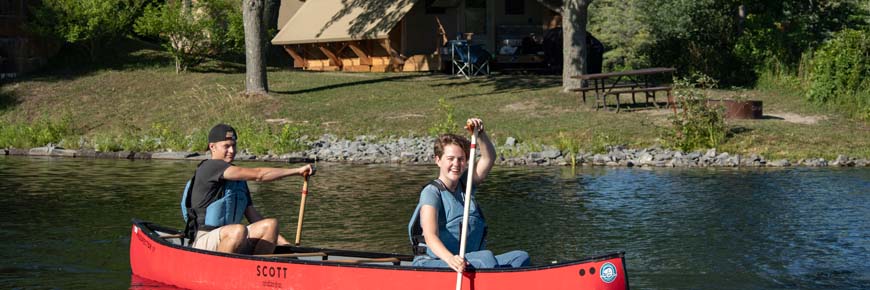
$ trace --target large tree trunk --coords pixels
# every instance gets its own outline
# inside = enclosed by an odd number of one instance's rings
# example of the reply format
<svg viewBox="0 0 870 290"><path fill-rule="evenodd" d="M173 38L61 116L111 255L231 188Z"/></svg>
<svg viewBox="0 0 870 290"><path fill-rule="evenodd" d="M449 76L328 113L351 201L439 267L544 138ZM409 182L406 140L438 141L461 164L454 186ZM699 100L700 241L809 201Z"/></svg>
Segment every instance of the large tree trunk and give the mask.
<svg viewBox="0 0 870 290"><path fill-rule="evenodd" d="M586 70L587 64L586 58L588 50L586 40L587 35L586 30L588 15L588 6L593 0L565 0L562 10L563 44L563 91L566 92L576 88L580 88L582 84L581 80L570 77L573 76L584 74Z"/></svg>
<svg viewBox="0 0 870 290"><path fill-rule="evenodd" d="M245 38L246 64L246 93L251 94L265 93L268 91L266 73L266 66L263 41L264 36L263 25L263 16L264 0L243 0L243 15Z"/></svg>

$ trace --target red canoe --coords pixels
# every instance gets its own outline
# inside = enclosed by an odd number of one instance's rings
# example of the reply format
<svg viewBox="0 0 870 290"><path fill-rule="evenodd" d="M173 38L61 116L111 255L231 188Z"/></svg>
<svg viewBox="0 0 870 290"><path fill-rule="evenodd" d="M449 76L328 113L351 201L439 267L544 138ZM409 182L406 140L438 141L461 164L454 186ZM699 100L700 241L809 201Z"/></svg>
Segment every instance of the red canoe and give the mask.
<svg viewBox="0 0 870 290"><path fill-rule="evenodd" d="M438 290L455 289L456 272L445 268L426 268L409 266L413 257L407 255L296 247L277 247L276 254L263 256L228 254L200 250L180 245L179 231L134 219L130 244L130 261L133 274L154 281L183 288L198 289L396 289ZM629 289L625 267L624 252L610 254L562 263L511 269L483 269L465 272L462 288L478 290L543 289L553 290L564 289Z"/></svg>

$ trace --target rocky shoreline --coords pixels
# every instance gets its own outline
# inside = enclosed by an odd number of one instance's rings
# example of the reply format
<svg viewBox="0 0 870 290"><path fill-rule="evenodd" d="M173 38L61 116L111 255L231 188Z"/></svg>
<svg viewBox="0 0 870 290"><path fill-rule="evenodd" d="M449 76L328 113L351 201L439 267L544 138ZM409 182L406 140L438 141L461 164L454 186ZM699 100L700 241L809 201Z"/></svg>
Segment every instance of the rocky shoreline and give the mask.
<svg viewBox="0 0 870 290"><path fill-rule="evenodd" d="M822 158L814 158L795 160L768 160L759 155L735 155L711 149L705 151L683 152L655 147L642 149L633 149L620 146L610 146L607 153L581 153L570 154L549 146L534 146L518 143L513 137L508 137L503 144L497 144L497 153L496 164L511 166L570 166L572 157L576 166L659 167L783 167L796 166L819 167L870 167L870 159L849 157L840 155L834 160L826 160ZM432 151L433 137L391 137L380 141L368 136L360 136L352 140L340 140L329 134L321 136L318 140L305 142L309 149L280 155L255 155L242 152L236 156L236 160L252 160L295 163L319 161L370 164L429 164L433 163ZM28 149L0 148L0 154L24 156L41 156L87 158L197 160L207 159L208 155L198 152L97 152L91 149L72 150L50 145Z"/></svg>

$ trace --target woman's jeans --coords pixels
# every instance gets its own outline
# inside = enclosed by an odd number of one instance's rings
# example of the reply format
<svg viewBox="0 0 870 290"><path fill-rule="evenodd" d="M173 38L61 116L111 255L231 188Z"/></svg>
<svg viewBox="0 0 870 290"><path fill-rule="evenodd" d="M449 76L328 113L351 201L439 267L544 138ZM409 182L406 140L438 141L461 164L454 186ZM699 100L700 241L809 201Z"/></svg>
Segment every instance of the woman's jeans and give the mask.
<svg viewBox="0 0 870 290"><path fill-rule="evenodd" d="M465 258L473 268L481 269L484 268L516 267L529 266L530 256L524 251L515 250L497 256L488 250L471 252L465 254ZM443 260L426 255L416 256L413 262L413 266L430 267L450 267Z"/></svg>

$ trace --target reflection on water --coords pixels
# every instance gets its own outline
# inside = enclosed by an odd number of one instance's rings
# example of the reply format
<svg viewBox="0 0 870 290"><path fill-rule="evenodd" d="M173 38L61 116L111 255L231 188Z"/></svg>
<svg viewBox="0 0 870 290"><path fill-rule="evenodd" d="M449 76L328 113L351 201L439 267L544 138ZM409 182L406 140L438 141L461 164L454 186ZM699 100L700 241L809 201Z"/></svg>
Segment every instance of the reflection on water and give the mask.
<svg viewBox="0 0 870 290"><path fill-rule="evenodd" d="M488 246L496 252L518 249L529 251L536 265L614 251L625 251L633 288L869 288L870 280L870 169L679 169L581 168L574 172L566 168L522 168L496 167L478 193L490 227ZM120 289L154 287L154 282L131 279L128 256L130 218L134 217L176 227L182 226L178 201L184 182L191 176L196 163L184 161L134 161L0 157L0 211L3 223L0 232L0 288ZM302 240L303 245L387 252L409 253L406 222L417 201L420 188L437 173L433 166L405 166L320 164L318 173L311 181ZM264 215L278 217L287 238L294 238L302 179L296 177L272 183L251 183L255 203ZM245 166L284 166L278 163L241 163Z"/></svg>

